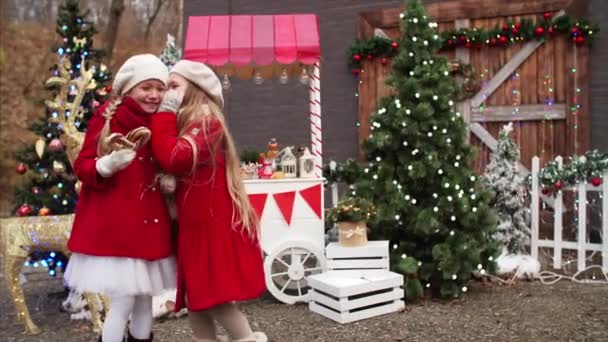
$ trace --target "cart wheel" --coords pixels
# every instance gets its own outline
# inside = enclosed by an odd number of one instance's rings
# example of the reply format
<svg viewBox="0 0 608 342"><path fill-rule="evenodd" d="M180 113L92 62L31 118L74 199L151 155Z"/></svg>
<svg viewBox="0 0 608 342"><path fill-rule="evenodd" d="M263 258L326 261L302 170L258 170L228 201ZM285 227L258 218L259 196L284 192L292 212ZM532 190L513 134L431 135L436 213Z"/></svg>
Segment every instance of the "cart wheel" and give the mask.
<svg viewBox="0 0 608 342"><path fill-rule="evenodd" d="M305 302L309 301L309 289L306 277L312 274L320 273L326 270L326 261L324 255L316 249L311 243L303 241L291 241L281 244L276 248L265 258L264 267L267 287L274 297L283 302L289 304L293 304L297 302Z"/></svg>

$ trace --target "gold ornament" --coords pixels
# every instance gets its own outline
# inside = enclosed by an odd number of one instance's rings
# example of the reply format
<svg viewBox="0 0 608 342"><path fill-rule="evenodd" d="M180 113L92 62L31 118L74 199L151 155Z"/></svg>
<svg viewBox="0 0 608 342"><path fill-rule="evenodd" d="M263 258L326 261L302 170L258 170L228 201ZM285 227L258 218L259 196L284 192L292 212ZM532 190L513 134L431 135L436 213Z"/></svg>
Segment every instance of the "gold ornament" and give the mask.
<svg viewBox="0 0 608 342"><path fill-rule="evenodd" d="M86 37L80 39L76 37L73 37L73 41L76 49L78 49L83 48L87 41Z"/></svg>
<svg viewBox="0 0 608 342"><path fill-rule="evenodd" d="M77 181L74 186L74 188L77 194L79 194L81 189L82 184L81 181Z"/></svg>
<svg viewBox="0 0 608 342"><path fill-rule="evenodd" d="M15 307L18 321L24 325L27 334L39 334L41 331L31 319L20 282L19 276L21 269L29 254L35 251L57 251L69 256L70 252L67 247L67 243L73 223L74 215L37 216L6 218L0 218L0 257L4 263L4 278ZM94 331L99 333L102 325L97 306L97 295L86 293L85 297L91 311ZM108 302L102 298L102 304Z"/></svg>
<svg viewBox="0 0 608 342"><path fill-rule="evenodd" d="M63 173L65 170L65 165L61 162L57 162L59 161L54 160L52 164L53 171L56 173Z"/></svg>
<svg viewBox="0 0 608 342"><path fill-rule="evenodd" d="M45 207L43 207L39 210L38 215L41 216L46 216L50 215L51 212L49 208Z"/></svg>
<svg viewBox="0 0 608 342"><path fill-rule="evenodd" d="M44 139L40 138L35 142L35 151L38 157L39 157L41 160L44 155L45 150L46 146L46 142Z"/></svg>

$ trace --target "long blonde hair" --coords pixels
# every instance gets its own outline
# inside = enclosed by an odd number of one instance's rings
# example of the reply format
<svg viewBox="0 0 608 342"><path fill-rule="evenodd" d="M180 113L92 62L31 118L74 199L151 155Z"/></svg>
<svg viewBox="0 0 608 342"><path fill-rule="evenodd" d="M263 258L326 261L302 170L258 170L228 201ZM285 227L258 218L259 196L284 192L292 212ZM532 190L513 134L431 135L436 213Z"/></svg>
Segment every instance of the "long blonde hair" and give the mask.
<svg viewBox="0 0 608 342"><path fill-rule="evenodd" d="M240 162L233 138L226 125L224 114L221 109L202 88L188 81L182 104L178 112L178 119L179 135L187 141L192 146L193 159L192 172L193 174L198 164L198 147L190 133L187 129L194 123L201 122L204 136L211 156L210 161L213 169L211 180L218 170L215 155L218 150L223 151L225 157L227 184L229 193L232 200L234 214L232 220L234 225L241 224L250 237L259 236L259 225L258 218L249 201L242 179L240 171ZM221 136L214 144L209 143L208 135L209 115L219 121L222 129Z"/></svg>

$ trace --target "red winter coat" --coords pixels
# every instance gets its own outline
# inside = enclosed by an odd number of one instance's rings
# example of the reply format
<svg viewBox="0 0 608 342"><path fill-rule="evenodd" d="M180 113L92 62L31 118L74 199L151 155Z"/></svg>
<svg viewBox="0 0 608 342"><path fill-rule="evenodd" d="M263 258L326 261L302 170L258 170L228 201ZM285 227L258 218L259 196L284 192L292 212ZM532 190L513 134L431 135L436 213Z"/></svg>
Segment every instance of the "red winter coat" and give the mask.
<svg viewBox="0 0 608 342"><path fill-rule="evenodd" d="M124 169L107 178L100 177L96 169L97 149L98 137L105 122L102 115L107 103L91 117L82 149L74 163L74 172L82 183L73 226L67 248L74 252L98 256L126 257L150 260L158 260L172 255L170 219L167 206L156 182L157 165L152 156L150 144L146 144L138 150L136 158ZM118 132L126 136L129 131L135 128L148 125L150 116L131 97L125 97L121 105L119 105L110 123L111 132Z"/></svg>
<svg viewBox="0 0 608 342"><path fill-rule="evenodd" d="M257 239L249 238L240 226L234 226L232 222L234 212L233 203L228 191L224 155L223 149L219 148L215 155L210 155L209 146L218 142L223 146L223 130L220 122L215 119L209 119L207 127L207 141L204 137L201 124L191 126L187 129L194 136L198 151L198 164L193 174L191 174L193 158L191 145L184 139L178 136L176 115L172 113L159 113L152 116L150 127L152 131L152 146L155 156L164 170L179 177L176 192L176 201L179 225L177 255L178 263L178 285L176 305L176 312L184 306L184 296L187 295L187 308L192 311L203 310L222 303L248 300L260 296L265 290L265 283L261 248ZM214 174L210 161L215 158L216 169Z"/></svg>

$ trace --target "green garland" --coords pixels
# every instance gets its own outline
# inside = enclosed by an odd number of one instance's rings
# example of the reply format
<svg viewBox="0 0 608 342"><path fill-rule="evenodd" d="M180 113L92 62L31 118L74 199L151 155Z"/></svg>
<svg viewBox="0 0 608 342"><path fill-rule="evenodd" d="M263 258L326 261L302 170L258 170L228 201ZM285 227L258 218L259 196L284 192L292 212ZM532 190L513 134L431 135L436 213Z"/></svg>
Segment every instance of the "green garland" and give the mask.
<svg viewBox="0 0 608 342"><path fill-rule="evenodd" d="M603 177L604 173L608 171L608 154L600 152L596 150L586 152L583 156L576 156L569 157L568 163L564 163L560 169L558 162L554 160L546 164L540 171L538 177L543 194L547 195L554 194L565 187L574 186L578 183L583 182L588 182L595 186L599 186L604 181ZM530 186L530 180L528 180L528 186Z"/></svg>
<svg viewBox="0 0 608 342"><path fill-rule="evenodd" d="M458 47L473 48L481 48L485 46L507 46L520 42L535 40L545 41L556 34L568 34L570 41L578 45L590 44L599 31L599 26L586 20L575 20L566 15L552 19L553 13L548 12L540 16L536 20L526 19L519 21L507 21L501 26L497 26L491 29L479 28L442 31L439 36L444 50ZM359 75L365 60L372 60L380 58L382 64L386 66L397 51L400 44L387 38L374 37L366 40L356 40L348 51L349 66L354 75Z"/></svg>

